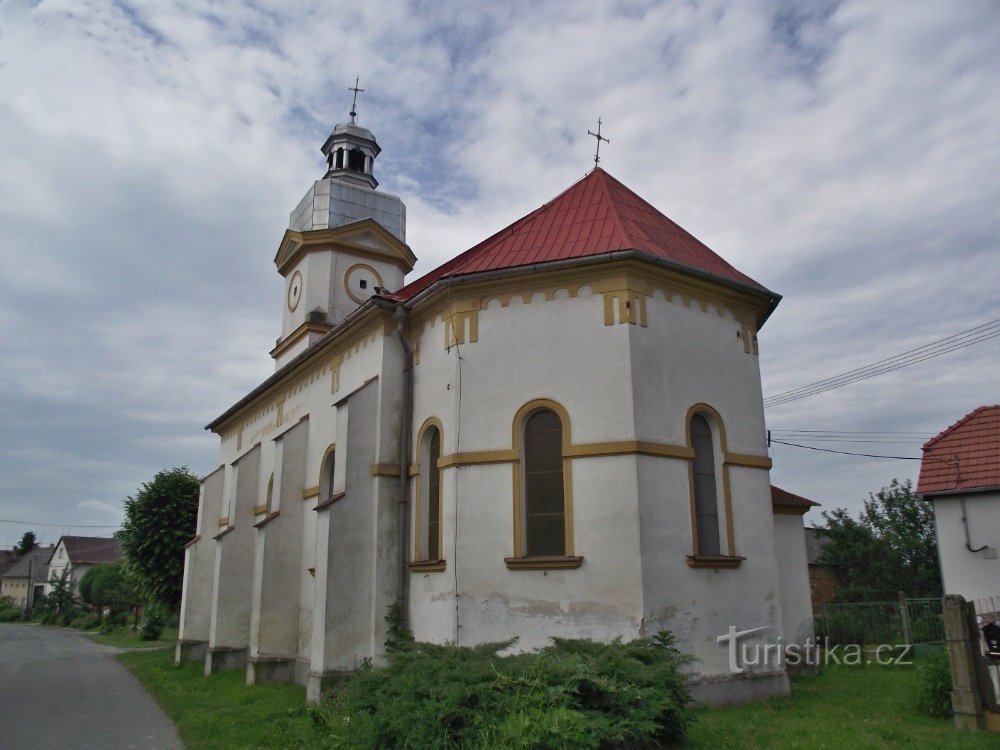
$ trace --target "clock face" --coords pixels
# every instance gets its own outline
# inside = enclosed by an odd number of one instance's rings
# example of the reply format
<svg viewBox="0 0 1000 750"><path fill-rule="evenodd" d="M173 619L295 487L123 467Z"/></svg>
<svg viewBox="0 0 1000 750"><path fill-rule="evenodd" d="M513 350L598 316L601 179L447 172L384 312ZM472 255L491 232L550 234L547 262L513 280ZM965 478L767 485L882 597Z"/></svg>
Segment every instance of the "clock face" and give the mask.
<svg viewBox="0 0 1000 750"><path fill-rule="evenodd" d="M292 276L289 282L287 294L287 305L290 312L294 312L298 306L302 293L303 282L301 273L297 270Z"/></svg>
<svg viewBox="0 0 1000 750"><path fill-rule="evenodd" d="M367 264L357 264L350 267L346 273L344 281L346 291L352 300L359 304L363 303L373 295L379 293L383 285L382 279L376 270Z"/></svg>

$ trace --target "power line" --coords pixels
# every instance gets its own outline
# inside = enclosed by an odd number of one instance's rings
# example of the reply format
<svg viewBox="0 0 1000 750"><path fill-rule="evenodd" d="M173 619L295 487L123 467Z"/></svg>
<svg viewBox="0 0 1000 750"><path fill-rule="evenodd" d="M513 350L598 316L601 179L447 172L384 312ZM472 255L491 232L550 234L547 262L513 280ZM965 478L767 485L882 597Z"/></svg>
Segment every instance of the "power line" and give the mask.
<svg viewBox="0 0 1000 750"><path fill-rule="evenodd" d="M1000 336L1000 318L969 329L965 330L911 350L805 385L779 393L764 399L765 408L784 404L900 369Z"/></svg>
<svg viewBox="0 0 1000 750"><path fill-rule="evenodd" d="M923 457L909 457L853 452L830 449L804 445L772 439L771 443L779 444L807 449L817 451L847 455L877 458L901 460L915 460L920 461Z"/></svg>
<svg viewBox="0 0 1000 750"><path fill-rule="evenodd" d="M0 523L9 523L22 525L35 526L71 528L120 528L121 524L92 525L71 523L54 523L30 522L6 519L0 519Z"/></svg>

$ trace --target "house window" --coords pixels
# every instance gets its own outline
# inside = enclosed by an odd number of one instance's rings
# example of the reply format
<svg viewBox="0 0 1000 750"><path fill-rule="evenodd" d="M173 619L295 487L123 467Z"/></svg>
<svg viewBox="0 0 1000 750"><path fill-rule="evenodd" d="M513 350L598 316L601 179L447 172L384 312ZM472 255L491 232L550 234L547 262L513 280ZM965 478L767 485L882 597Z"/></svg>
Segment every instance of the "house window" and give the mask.
<svg viewBox="0 0 1000 750"><path fill-rule="evenodd" d="M274 479L274 474L272 473L268 481L266 496L266 506L267 512L271 512L273 508Z"/></svg>
<svg viewBox="0 0 1000 750"><path fill-rule="evenodd" d="M442 471L438 466L441 455L442 434L438 421L429 421L421 431L418 444L419 456L419 477L417 503L417 541L415 555L418 562L434 562L442 560L441 519L442 504L441 499L442 486L441 477Z"/></svg>
<svg viewBox="0 0 1000 750"><path fill-rule="evenodd" d="M721 554L720 543L718 501L714 444L712 428L705 416L701 413L695 413L690 419L690 436L693 453L693 482L696 528L695 544L696 554L703 556L717 556Z"/></svg>
<svg viewBox="0 0 1000 750"><path fill-rule="evenodd" d="M514 443L516 458L514 467L515 513L514 557L506 559L508 567L515 569L542 568L576 568L582 563L582 558L573 556L571 472L566 450L570 443L568 414L560 405L547 399L541 399L523 406L514 420Z"/></svg>
<svg viewBox="0 0 1000 750"><path fill-rule="evenodd" d="M321 465L320 488L320 496L322 501L328 500L335 494L335 462L336 454L335 445L331 445L327 450L325 454Z"/></svg>

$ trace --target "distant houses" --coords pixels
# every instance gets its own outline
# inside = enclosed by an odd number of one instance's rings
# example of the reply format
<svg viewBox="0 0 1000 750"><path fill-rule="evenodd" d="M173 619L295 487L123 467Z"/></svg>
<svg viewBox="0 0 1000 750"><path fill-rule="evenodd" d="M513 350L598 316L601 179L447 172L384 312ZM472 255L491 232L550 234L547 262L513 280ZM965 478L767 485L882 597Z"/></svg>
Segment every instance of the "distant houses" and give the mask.
<svg viewBox="0 0 1000 750"><path fill-rule="evenodd" d="M117 562L122 558L118 540L99 537L63 536L55 546L48 563L48 569L45 584L45 594L51 591L51 580L60 578L64 570L68 570L74 591L84 573L96 564Z"/></svg>
<svg viewBox="0 0 1000 750"><path fill-rule="evenodd" d="M33 601L44 592L44 588L48 577L48 564L54 550L54 544L46 547L38 547L27 554L20 557L0 576L0 598L7 598L16 606L22 609L28 607L29 599Z"/></svg>

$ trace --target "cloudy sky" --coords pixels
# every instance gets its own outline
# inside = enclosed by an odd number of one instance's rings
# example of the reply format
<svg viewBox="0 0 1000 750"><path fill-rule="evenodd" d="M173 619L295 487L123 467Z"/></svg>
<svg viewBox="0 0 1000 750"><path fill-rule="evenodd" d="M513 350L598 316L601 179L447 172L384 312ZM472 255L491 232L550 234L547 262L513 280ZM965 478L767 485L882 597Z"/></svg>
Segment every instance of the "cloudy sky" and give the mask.
<svg viewBox="0 0 1000 750"><path fill-rule="evenodd" d="M383 189L401 195L408 207L408 238L422 273L528 212L570 185L592 166L592 129L601 115L611 143L602 149L602 166L784 300L762 331L760 360L765 395L774 395L1000 318L1000 6L993 0L954 2L601 2L415 2L313 3L200 1L0 0L0 468L0 544L8 548L29 527L49 542L64 532L110 534L121 519L122 501L161 468L184 465L201 474L217 465L216 442L202 427L274 369L268 354L281 325L281 280L271 262L292 208L323 168L319 147L335 123L345 119L355 74L361 75L360 122L375 132L384 150L375 167ZM771 429L895 434L892 442L809 442L818 448L918 457L920 443L977 406L1000 402L999 337L908 368L766 410ZM850 509L894 477L916 478L918 461L866 458L774 445L772 481L794 492Z"/></svg>

